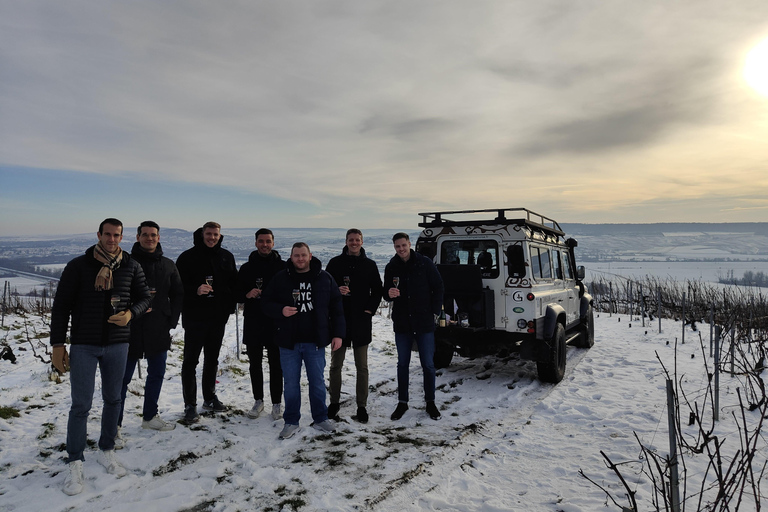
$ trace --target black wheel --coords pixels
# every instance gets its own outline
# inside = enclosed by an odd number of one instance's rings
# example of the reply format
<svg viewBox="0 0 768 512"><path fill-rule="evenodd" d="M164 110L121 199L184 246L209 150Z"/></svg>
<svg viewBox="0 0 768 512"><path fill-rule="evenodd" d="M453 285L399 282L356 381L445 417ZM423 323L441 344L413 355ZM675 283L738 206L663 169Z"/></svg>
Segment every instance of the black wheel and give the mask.
<svg viewBox="0 0 768 512"><path fill-rule="evenodd" d="M448 367L451 363L454 352L453 346L447 343L436 343L434 355L433 360L434 365L436 369L440 369Z"/></svg>
<svg viewBox="0 0 768 512"><path fill-rule="evenodd" d="M537 361L537 367L539 379L544 382L557 383L563 379L566 365L566 354L565 331L563 325L558 323L551 339L546 341L547 347L546 361Z"/></svg>
<svg viewBox="0 0 768 512"><path fill-rule="evenodd" d="M578 340L574 345L581 348L591 348L594 344L594 318L592 305L590 305L584 319L582 319L582 323L579 329L579 336Z"/></svg>

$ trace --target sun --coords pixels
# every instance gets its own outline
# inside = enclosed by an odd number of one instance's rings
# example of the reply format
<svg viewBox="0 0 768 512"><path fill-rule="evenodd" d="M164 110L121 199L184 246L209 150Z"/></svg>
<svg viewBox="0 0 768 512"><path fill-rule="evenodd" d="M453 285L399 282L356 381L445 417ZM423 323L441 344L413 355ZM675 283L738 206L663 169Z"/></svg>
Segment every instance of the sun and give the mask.
<svg viewBox="0 0 768 512"><path fill-rule="evenodd" d="M744 77L748 84L761 94L768 97L768 37L752 49L747 55L743 71Z"/></svg>

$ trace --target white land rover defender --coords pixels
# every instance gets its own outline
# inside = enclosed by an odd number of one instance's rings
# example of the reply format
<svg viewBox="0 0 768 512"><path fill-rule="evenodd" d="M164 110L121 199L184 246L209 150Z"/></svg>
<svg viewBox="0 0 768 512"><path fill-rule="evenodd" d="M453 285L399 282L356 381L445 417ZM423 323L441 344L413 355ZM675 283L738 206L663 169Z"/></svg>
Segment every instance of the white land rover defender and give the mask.
<svg viewBox="0 0 768 512"><path fill-rule="evenodd" d="M495 209L421 213L423 221L418 224L422 229L415 250L433 259L444 281L444 309L449 319L436 329L435 365L439 368L449 366L455 350L462 355L519 352L522 358L536 361L539 380L556 383L563 379L566 363L566 343L587 349L594 344L592 298L581 281L584 277L584 266L577 267L574 252L577 242L573 238L565 239L565 234L556 221L523 208Z"/></svg>

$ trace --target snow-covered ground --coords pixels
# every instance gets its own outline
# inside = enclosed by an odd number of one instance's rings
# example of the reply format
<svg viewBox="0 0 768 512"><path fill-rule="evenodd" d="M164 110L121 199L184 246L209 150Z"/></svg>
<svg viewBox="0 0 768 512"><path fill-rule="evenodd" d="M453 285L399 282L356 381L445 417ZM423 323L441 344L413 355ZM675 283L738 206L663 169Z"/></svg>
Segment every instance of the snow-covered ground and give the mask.
<svg viewBox="0 0 768 512"><path fill-rule="evenodd" d="M641 450L633 434L662 454L668 453L666 383L657 355L671 368L675 357L675 339L681 337L681 324L664 320L660 334L657 325L642 327L638 319L602 314L596 318L596 344L588 350L569 347L566 378L557 386L537 381L535 364L512 357L455 358L451 367L437 372L438 398L443 417L432 422L424 412L418 356L412 359L411 408L400 422L388 419L396 404L396 358L390 319L377 314L369 357L371 394L369 401L370 423L363 425L349 419L355 410L352 354L347 357L338 433L327 435L310 428L309 405L304 391L300 434L284 442L277 439L282 423L264 416L251 420L243 414L252 405L246 359L237 357L235 317L229 323L221 358L218 395L232 410L220 416L204 414L199 424L164 433L140 429L143 384L136 374L130 388L123 430L128 445L117 454L130 473L119 479L107 474L95 459L101 404L98 386L89 425L90 449L86 452L84 493L69 498L61 490L66 473L64 441L69 403L69 382L50 382L46 365L34 358L21 316L6 317L5 338L19 358L16 365L0 360L0 406L18 408L20 416L0 420L0 511L154 511L325 510L559 511L619 510L601 490L578 474L581 470L626 506L625 490L606 467L601 450L615 463L628 462L620 467L636 496L641 510L653 510L652 489L642 470ZM708 380L698 333L687 331L685 345L677 346L677 364L685 392L699 400ZM182 330L178 328L160 403L161 417L178 421L183 409L180 380ZM721 417L715 432L725 437L724 453L739 450L738 432L730 414L736 402L737 378L722 376ZM696 491L702 478L705 459L686 456L688 491ZM768 451L761 438L755 466L765 463ZM754 510L754 502L743 504L741 510ZM685 510L697 508L694 501Z"/></svg>

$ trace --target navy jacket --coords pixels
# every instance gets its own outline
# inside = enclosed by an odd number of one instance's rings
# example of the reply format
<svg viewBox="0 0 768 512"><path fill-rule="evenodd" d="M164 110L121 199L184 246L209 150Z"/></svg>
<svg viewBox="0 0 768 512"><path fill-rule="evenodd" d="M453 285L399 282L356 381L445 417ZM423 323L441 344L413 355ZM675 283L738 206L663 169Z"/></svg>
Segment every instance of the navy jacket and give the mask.
<svg viewBox="0 0 768 512"><path fill-rule="evenodd" d="M198 228L193 234L194 246L180 254L176 263L184 288L184 297L182 309L182 323L185 327L191 323L202 322L226 323L230 314L234 312L236 303L237 271L234 255L220 246L224 238L223 234L214 248L207 247L203 240L203 228ZM213 275L213 296L203 295L198 297L197 290L204 283L207 275Z"/></svg>
<svg viewBox="0 0 768 512"><path fill-rule="evenodd" d="M162 245L158 243L155 251L150 253L143 250L137 241L133 246L131 254L134 259L139 262L145 274L148 287L155 288L155 293L151 300L151 311L131 322L131 331L129 351L129 357L136 359L157 354L169 350L171 346L171 339L169 331L177 326L181 311L184 291L179 273L173 261L163 256Z"/></svg>
<svg viewBox="0 0 768 512"><path fill-rule="evenodd" d="M321 347L329 345L334 337L344 338L346 331L340 291L331 275L322 270L322 264L317 258L313 257L310 264L309 276L312 288L312 301L314 320L317 331L317 345ZM263 293L262 304L263 311L276 321L277 329L277 343L281 348L293 349L294 344L304 342L296 336L298 315L287 317L283 316L282 311L284 307L293 305L292 289L298 288L299 277L290 259L286 264L286 268L275 275Z"/></svg>
<svg viewBox="0 0 768 512"><path fill-rule="evenodd" d="M376 313L382 298L382 284L381 277L376 262L366 257L364 249L360 249L360 256L350 256L345 245L341 255L332 258L326 266L326 271L333 276L338 286L342 286L344 276L348 276L350 280L350 294L342 297L346 322L346 336L344 340L344 346L362 347L369 344L372 339L372 315ZM365 312L370 310L371 314Z"/></svg>
<svg viewBox="0 0 768 512"><path fill-rule="evenodd" d="M262 293L275 274L284 269L286 265L277 251L273 250L268 257L261 256L257 250L251 253L248 261L241 266L238 275L238 302L244 303L243 316L243 341L246 345L257 344L273 344L276 330L273 319L264 313L262 306L264 297L248 299L244 296L252 289L256 287L255 282L256 278L263 278Z"/></svg>
<svg viewBox="0 0 768 512"><path fill-rule="evenodd" d="M95 279L102 266L93 256L94 246L90 246L83 255L72 260L66 265L58 285L52 309L50 341L52 345L65 344L68 325L71 316L70 344L105 345L129 342L131 326L149 307L151 297L142 267L124 250L121 263L112 273L113 289L99 291L95 290ZM128 325L121 327L107 322L108 317L114 313L109 299L114 293L121 296L120 310L129 309L133 318Z"/></svg>
<svg viewBox="0 0 768 512"><path fill-rule="evenodd" d="M426 333L435 331L435 323L434 316L439 314L442 308L444 287L442 279L432 260L412 250L409 260L405 262L397 255L393 256L385 268L384 287L384 299L393 302L392 318L394 331L398 333ZM396 275L400 278L399 289L401 293L400 297L392 300L389 296L389 289L394 288L393 279Z"/></svg>

